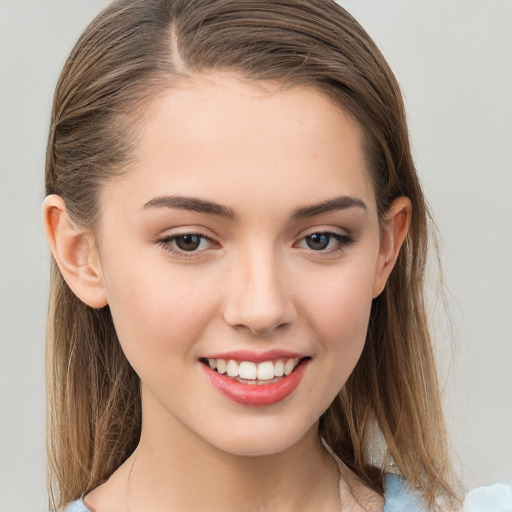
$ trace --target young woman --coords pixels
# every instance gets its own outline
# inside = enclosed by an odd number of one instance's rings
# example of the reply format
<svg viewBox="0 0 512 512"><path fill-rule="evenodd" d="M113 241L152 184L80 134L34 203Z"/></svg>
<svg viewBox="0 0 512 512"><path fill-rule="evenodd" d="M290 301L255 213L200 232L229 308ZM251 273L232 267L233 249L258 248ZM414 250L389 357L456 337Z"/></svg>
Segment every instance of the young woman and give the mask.
<svg viewBox="0 0 512 512"><path fill-rule="evenodd" d="M398 85L382 55L360 25L334 1L274 0L117 0L90 24L70 55L57 85L47 154L44 223L53 255L48 345L50 490L53 509L107 512L229 510L332 511L455 510L460 502L455 492L423 299L423 284L429 216L410 153L404 109Z"/></svg>

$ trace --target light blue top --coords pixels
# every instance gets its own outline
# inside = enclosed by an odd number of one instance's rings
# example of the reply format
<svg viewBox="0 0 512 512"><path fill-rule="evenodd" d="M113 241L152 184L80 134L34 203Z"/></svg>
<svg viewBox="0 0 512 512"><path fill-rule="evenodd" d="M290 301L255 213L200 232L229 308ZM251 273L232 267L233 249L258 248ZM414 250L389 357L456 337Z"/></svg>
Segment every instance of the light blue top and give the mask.
<svg viewBox="0 0 512 512"><path fill-rule="evenodd" d="M512 512L512 480L501 482L486 486L476 488L468 493L464 505L463 512Z"/></svg>
<svg viewBox="0 0 512 512"><path fill-rule="evenodd" d="M488 486L480 487L469 492L464 504L463 512L512 512L512 480L499 483ZM409 489L405 480L393 474L387 474L385 477L385 503L384 512L427 512L427 510L420 500L419 495ZM65 512L90 512L81 499L68 506Z"/></svg>
<svg viewBox="0 0 512 512"><path fill-rule="evenodd" d="M405 480L399 476L390 473L385 475L384 483L385 489L385 501L384 512L427 512L427 510L421 502L419 495L409 489Z"/></svg>

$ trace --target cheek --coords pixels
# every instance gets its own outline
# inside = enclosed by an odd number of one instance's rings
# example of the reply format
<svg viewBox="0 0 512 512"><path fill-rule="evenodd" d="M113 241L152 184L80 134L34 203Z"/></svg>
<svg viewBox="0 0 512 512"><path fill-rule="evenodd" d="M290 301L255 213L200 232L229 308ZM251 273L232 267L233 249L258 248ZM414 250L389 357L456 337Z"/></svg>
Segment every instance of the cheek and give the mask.
<svg viewBox="0 0 512 512"><path fill-rule="evenodd" d="M365 342L372 302L373 278L373 267L370 260L367 264L351 265L325 278L323 287L318 288L307 304L303 304L314 330L315 336L320 342L320 348L328 358L327 365L339 374L342 386L351 372L358 360Z"/></svg>
<svg viewBox="0 0 512 512"><path fill-rule="evenodd" d="M365 343L372 300L372 281L367 267L357 271L352 265L348 272L337 272L325 281L325 285L312 296L308 302L302 304L303 317L307 318L314 337L317 341L316 348L312 363L316 369L314 373L314 384L308 392L309 400L303 402L316 404L308 413L308 417L311 422L316 421L325 411L345 384L352 373L361 355Z"/></svg>
<svg viewBox="0 0 512 512"><path fill-rule="evenodd" d="M112 267L110 273L105 277L110 309L121 345L128 359L136 371L153 361L160 360L168 355L179 354L181 359L189 355L205 327L218 310L216 294L207 280L193 278L187 270L177 271L169 266L138 265L136 261L124 261L123 264Z"/></svg>

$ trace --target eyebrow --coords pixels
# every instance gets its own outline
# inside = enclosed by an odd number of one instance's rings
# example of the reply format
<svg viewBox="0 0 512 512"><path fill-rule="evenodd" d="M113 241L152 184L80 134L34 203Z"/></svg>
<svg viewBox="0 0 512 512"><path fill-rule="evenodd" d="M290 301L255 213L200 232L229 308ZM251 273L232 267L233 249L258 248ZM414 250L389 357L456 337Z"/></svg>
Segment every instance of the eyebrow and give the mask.
<svg viewBox="0 0 512 512"><path fill-rule="evenodd" d="M344 210L350 208L360 208L367 212L367 206L362 200L351 196L338 196L340 197L333 198L320 203L296 209L292 214L290 220L293 221L303 219L314 216L339 210Z"/></svg>
<svg viewBox="0 0 512 512"><path fill-rule="evenodd" d="M173 196L159 196L151 200L144 205L143 209L148 209L162 207L185 210L215 215L223 217L234 218L234 213L232 209L213 202L192 197L172 195Z"/></svg>
<svg viewBox="0 0 512 512"><path fill-rule="evenodd" d="M228 218L235 218L235 213L231 208L209 201L197 198L185 196L171 195L173 196L159 196L152 199L145 204L143 209L149 209L162 207L174 209L180 209L202 213L216 215ZM298 208L293 211L289 221L294 221L338 210L344 210L350 208L360 208L367 212L366 204L360 199L350 196L341 196L316 204Z"/></svg>

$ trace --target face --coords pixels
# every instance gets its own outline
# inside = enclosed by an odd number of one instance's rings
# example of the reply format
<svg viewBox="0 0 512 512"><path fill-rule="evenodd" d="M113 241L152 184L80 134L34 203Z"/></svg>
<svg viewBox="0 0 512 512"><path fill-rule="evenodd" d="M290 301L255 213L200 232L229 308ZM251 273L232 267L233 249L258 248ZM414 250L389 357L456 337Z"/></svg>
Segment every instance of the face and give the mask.
<svg viewBox="0 0 512 512"><path fill-rule="evenodd" d="M205 79L199 77L163 94L150 107L151 114L143 127L133 166L124 176L105 186L100 196L101 220L96 239L104 288L122 348L141 380L145 429L158 424L176 435L199 439L223 451L241 455L262 455L280 452L301 439L311 429L349 377L363 349L372 298L381 291L383 250L374 194L361 147L361 137L357 125L321 93L309 88L281 89L272 84L248 85L227 74Z"/></svg>

